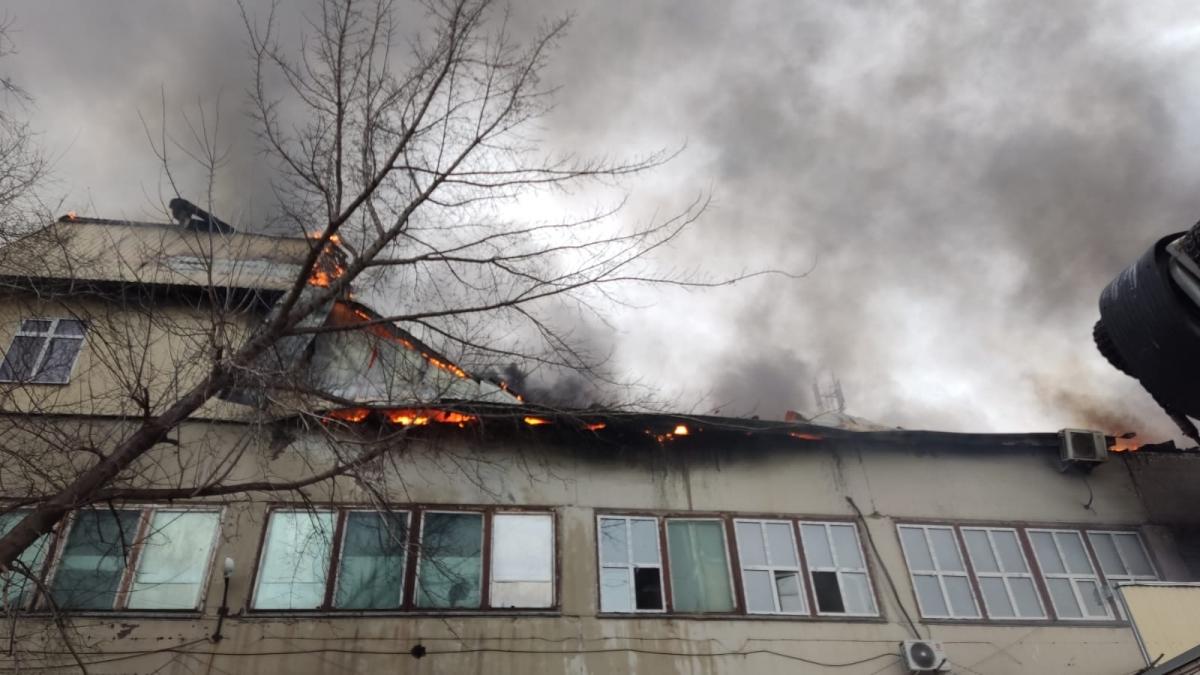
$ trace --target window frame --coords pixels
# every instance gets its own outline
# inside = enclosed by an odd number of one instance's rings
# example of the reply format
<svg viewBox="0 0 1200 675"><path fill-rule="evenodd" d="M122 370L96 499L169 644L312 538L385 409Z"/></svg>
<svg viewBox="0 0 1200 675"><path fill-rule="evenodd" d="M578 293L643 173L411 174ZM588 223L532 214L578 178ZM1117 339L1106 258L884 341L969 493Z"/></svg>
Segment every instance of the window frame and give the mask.
<svg viewBox="0 0 1200 675"><path fill-rule="evenodd" d="M784 519L749 518L736 517L732 519L733 529L733 537L739 563L738 571L743 595L743 607L746 613L752 615L809 616L812 610L808 598L809 590L805 572L798 531L794 522ZM747 570L752 571L764 571L768 573L773 594L772 600L775 607L774 611L768 612L751 610L746 588L745 574ZM765 533L767 524L780 524L788 527L792 549L796 556L796 564L794 568L787 565L777 565L771 559L769 541ZM744 561L737 529L738 524L752 524L757 526L758 533L762 538L767 563L763 565L749 564ZM783 611L780 601L776 572L796 572L802 607L801 611Z"/></svg>
<svg viewBox="0 0 1200 675"><path fill-rule="evenodd" d="M333 616L406 615L549 614L561 613L561 560L559 510L546 506L512 506L437 504L392 504L382 507L359 503L312 506L291 502L270 504L266 513L266 524L262 527L257 546L254 573L246 599L247 614L259 616L282 616L312 615ZM332 511L335 515L324 597L320 607L296 609L255 607L272 515L277 512L307 512L311 511ZM407 533L404 567L401 573L401 604L393 608L337 608L336 601L348 515L353 512L407 514ZM482 540L480 602L478 607L438 608L417 606L416 591L421 553L420 546L424 531L425 516L432 513L476 514L481 516ZM545 515L551 518L552 582L552 605L545 607L496 607L491 604L492 525L494 514L525 515Z"/></svg>
<svg viewBox="0 0 1200 675"><path fill-rule="evenodd" d="M74 615L151 614L180 614L189 615L203 612L206 603L224 520L224 507L208 504L185 504L126 504L108 509L84 509L71 512L53 532L40 579L42 586L34 593L32 601L26 605L35 611L52 611ZM189 608L129 608L129 601L142 560L142 553L147 537L152 535L151 527L155 516L158 512L177 513L215 513L217 517L200 581L195 604ZM50 597L56 577L61 567L62 559L79 517L83 511L126 511L139 513L133 541L126 553L124 565L111 608L107 609L93 608L57 608Z"/></svg>
<svg viewBox="0 0 1200 675"><path fill-rule="evenodd" d="M597 610L599 614L666 614L672 611L669 589L669 574L667 570L667 547L664 541L665 531L662 518L653 515L612 513L597 513L595 517L596 528L597 592ZM607 611L603 609L603 570L606 566L611 569L628 569L631 598L631 611ZM600 536L602 529L601 521L606 518L623 520L625 525L627 548L626 564L604 563L602 558ZM652 521L655 526L655 540L658 557L658 566L633 563L632 520ZM636 571L639 567L646 568L657 567L662 608L657 609L638 609L636 601Z"/></svg>
<svg viewBox="0 0 1200 675"><path fill-rule="evenodd" d="M560 593L559 583L561 564L558 542L558 524L556 514L548 510L516 510L505 508L491 512L489 519L489 531L487 535L488 552L487 557L488 571L487 569L488 586L481 592L487 597L483 599L489 608L500 610L547 610L557 607ZM550 565L551 577L550 583L551 593L551 603L545 607L496 607L492 597L495 582L494 573L495 556L494 551L494 522L496 516L545 516L549 518L550 525L551 547Z"/></svg>
<svg viewBox="0 0 1200 675"><path fill-rule="evenodd" d="M1075 623L1082 622L1104 622L1119 621L1112 600L1105 596L1106 583L1087 537L1085 528L1031 527L1025 529L1034 558L1038 564L1040 575L1047 588L1047 595L1058 621ZM1067 568L1067 559L1058 541L1057 534L1072 534L1078 538L1083 549L1092 574L1072 573ZM1053 595L1048 588L1050 579L1064 579L1068 581L1083 617L1064 617L1054 603ZM1064 572L1046 572L1031 536L1036 533L1049 534L1064 568ZM1082 594L1076 582L1080 580L1092 581L1096 583L1106 613L1105 617L1089 616L1085 613L1085 605Z"/></svg>
<svg viewBox="0 0 1200 675"><path fill-rule="evenodd" d="M666 551L665 557L660 550L660 555L666 576L671 577L670 559L670 547L669 524L673 522L717 522L721 527L721 539L725 557L726 573L732 606L731 611L707 611L687 612L691 614L716 615L745 612L745 602L740 600L739 588L734 578L733 565L730 548L730 529L727 525L725 518L709 516L697 516L677 515L663 518L661 528L660 539L664 537L667 545L661 549ZM672 607L674 600L674 582L672 578ZM664 586L664 595L668 592ZM664 597L664 608L667 603Z"/></svg>
<svg viewBox="0 0 1200 675"><path fill-rule="evenodd" d="M875 618L880 616L880 605L872 579L870 564L857 521L845 521L800 519L796 522L800 548L804 550L803 535L803 525L822 526L825 532L826 540L829 545L834 567L812 565L810 557L806 555L805 561L807 568L809 585L813 590L813 605L812 609L816 616L825 617ZM844 607L845 595L843 581L843 574L863 574L866 580L868 592L874 611L865 613L855 612L826 612L821 610L817 601L815 583L812 577L814 572L835 572ZM851 526L863 563L863 568L844 567L840 564L829 526Z"/></svg>
<svg viewBox="0 0 1200 675"><path fill-rule="evenodd" d="M19 318L17 329L9 342L8 347L0 357L0 372L2 372L2 365L7 362L16 340L21 337L38 338L42 340L31 368L31 375L29 379L19 379L0 376L0 383L19 384L33 384L66 385L72 381L81 355L86 344L87 334L91 328L90 321L74 317L52 317L37 316L28 318ZM65 379L61 381L57 380L39 379L36 377L44 364L50 343L55 339L77 340L79 345L73 357ZM82 335L77 336L56 334L58 326L62 321L74 321L82 324ZM22 328L23 324L29 321L43 321L51 324L46 332L27 331Z"/></svg>
<svg viewBox="0 0 1200 675"><path fill-rule="evenodd" d="M1022 538L1020 530L1014 527L971 525L963 525L956 528L963 541L963 546L972 576L971 580L973 588L977 591L981 601L982 618L1000 622L1033 621L1046 621L1049 616L1041 588L1040 580L1034 564ZM982 532L987 539L989 547L999 566L1001 559L998 548L991 533L999 531L1012 533L1016 541L1020 555L1025 563L1027 571L1023 573L1015 572L981 572L975 564L965 538L967 530ZM1010 582L1011 578L1028 578L1032 584L1040 612L1039 616L1018 616L1006 617L993 615L980 581L983 578L997 578L1001 580L1014 612L1018 611L1018 605Z"/></svg>
<svg viewBox="0 0 1200 675"><path fill-rule="evenodd" d="M884 622L878 590L873 578L874 570L873 554L866 546L860 522L855 517L821 516L751 512L739 513L717 512L657 511L595 508L595 530L592 544L596 547L595 587L598 617L634 617L649 618L654 616L710 618L736 618L775 621ZM664 597L662 610L606 611L601 606L600 518L617 518L648 519L657 521ZM666 521L673 520L717 520L723 523L728 571L732 585L735 609L731 612L676 612L670 578L670 555L666 540ZM768 613L748 611L736 532L736 521L779 522L790 526L799 561L801 591L806 613ZM800 528L801 523L852 527L864 567L860 568L840 568L846 572L864 574L873 613L818 613L811 579L809 557L804 548Z"/></svg>
<svg viewBox="0 0 1200 675"><path fill-rule="evenodd" d="M897 534L900 538L903 557L917 602L919 612L922 618L957 620L976 620L984 617L981 599L977 597L979 589L970 572L974 565L968 562L964 544L959 538L959 533L955 527L947 525L896 523ZM961 571L942 570L929 530L936 530L948 532L962 568ZM943 603L948 613L944 615L936 615L928 612L917 589L916 576L933 576L937 581ZM901 533L904 529L919 530L934 569L914 570L910 554ZM946 582L946 577L958 577L966 581L975 613L971 615L956 615Z"/></svg>
<svg viewBox="0 0 1200 675"><path fill-rule="evenodd" d="M1124 603L1116 598L1116 588L1122 584L1133 584L1150 581L1161 581L1161 575L1153 556L1140 532L1126 530L1104 529L1088 529L1083 532L1086 545L1089 551L1094 556L1097 570L1103 578L1106 598L1115 607L1118 618L1122 621L1128 620ZM1095 550L1095 545L1092 539L1093 535L1109 536L1113 538L1114 548L1122 564L1128 571L1129 567L1121 550L1115 543L1115 537L1119 535L1134 535L1153 573L1151 575L1123 574L1112 575L1105 571L1099 555Z"/></svg>
<svg viewBox="0 0 1200 675"><path fill-rule="evenodd" d="M977 623L1049 625L1089 625L1108 626L1127 625L1128 620L1122 617L1116 594L1107 590L1112 588L1091 542L1089 533L1124 534L1136 536L1157 576L1140 578L1141 582L1161 580L1161 567L1139 528L1135 526L1054 522L1039 523L1003 521L951 521L923 518L892 518L896 526L896 546L903 552L903 543L899 537L899 525L953 527L961 546L966 552L966 560L970 580L982 614L981 618L934 618L921 615L923 620L933 624L942 623L965 624ZM1015 532L1020 551L1027 565L1042 612L1043 617L994 617L987 607L979 581L980 573L976 570L963 536L964 530L1005 530ZM1075 533L1081 538L1088 561L1101 588L1102 599L1108 612L1108 617L1091 617L1073 618L1061 616L1054 604L1042 563L1038 558L1030 534L1038 531ZM914 601L919 610L920 605L914 584L911 589ZM1054 578L1069 576L1085 579L1085 575L1067 575L1051 573ZM1006 577L1019 577L1024 575L1017 573L1002 573ZM1080 599L1072 581L1072 591L1078 603ZM999 573L981 573L986 577L999 577ZM1119 579L1114 583L1125 583ZM905 558L906 569L909 561Z"/></svg>

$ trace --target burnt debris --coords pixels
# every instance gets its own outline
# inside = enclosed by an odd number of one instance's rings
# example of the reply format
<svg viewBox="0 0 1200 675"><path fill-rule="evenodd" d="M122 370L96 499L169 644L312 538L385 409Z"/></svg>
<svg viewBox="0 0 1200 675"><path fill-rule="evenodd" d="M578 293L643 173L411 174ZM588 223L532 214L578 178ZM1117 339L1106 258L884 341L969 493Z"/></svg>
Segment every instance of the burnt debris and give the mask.
<svg viewBox="0 0 1200 675"><path fill-rule="evenodd" d="M219 219L187 200L176 196L169 203L169 207L175 220L183 227L194 231L227 234L235 232L234 227Z"/></svg>

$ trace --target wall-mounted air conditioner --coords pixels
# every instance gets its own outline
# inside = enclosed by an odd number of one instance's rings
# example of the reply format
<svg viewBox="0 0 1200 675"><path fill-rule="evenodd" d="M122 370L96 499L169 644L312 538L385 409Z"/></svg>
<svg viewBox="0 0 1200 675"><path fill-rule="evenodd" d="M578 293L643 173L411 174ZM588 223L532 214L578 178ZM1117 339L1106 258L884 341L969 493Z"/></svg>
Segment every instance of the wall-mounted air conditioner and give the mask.
<svg viewBox="0 0 1200 675"><path fill-rule="evenodd" d="M901 645L902 651L907 667L911 673L937 673L941 671L947 660L941 643L927 640L906 640Z"/></svg>
<svg viewBox="0 0 1200 675"><path fill-rule="evenodd" d="M1091 430L1073 429L1063 429L1060 433L1060 455L1064 468L1068 466L1080 466L1084 468L1090 468L1096 464L1104 462L1108 459L1108 451L1105 435L1101 432Z"/></svg>

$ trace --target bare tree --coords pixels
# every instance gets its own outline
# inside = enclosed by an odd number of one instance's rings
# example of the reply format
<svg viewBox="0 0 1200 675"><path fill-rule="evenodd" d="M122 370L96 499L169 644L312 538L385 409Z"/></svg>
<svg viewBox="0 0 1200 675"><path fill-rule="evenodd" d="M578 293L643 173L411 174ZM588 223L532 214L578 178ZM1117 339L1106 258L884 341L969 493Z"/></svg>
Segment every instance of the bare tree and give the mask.
<svg viewBox="0 0 1200 675"><path fill-rule="evenodd" d="M545 321L538 308L555 298L594 310L623 282L701 286L731 283L746 276L720 280L654 274L646 258L676 238L705 208L703 197L673 216L635 225L614 220L612 210L554 222L513 222L499 207L537 190L570 190L618 181L661 165L671 152L624 160L553 156L540 150L532 124L548 110L554 90L539 77L567 21L548 22L530 39L517 42L489 0L431 0L422 5L432 28L404 49L391 0L327 0L308 22L309 34L299 54L283 48L274 6L266 18L242 8L255 74L249 98L259 140L275 166L279 216L307 234L291 252L292 265L264 273L287 278L268 299L235 278L264 272L218 264L245 257L223 223L184 202L173 201L175 216L194 225L171 240L142 241L136 260L112 260L135 249L114 241L93 259L58 230L39 231L39 248L61 250L68 269L24 275L56 282L38 288L34 298L86 313L93 364L108 373L106 386L89 390L87 404L104 419L67 423L58 418L61 395L16 383L9 388L2 459L10 512L23 514L0 540L0 570L19 569L18 558L73 511L132 500L216 499L256 492L291 492L310 499L305 490L347 475L370 494L422 414L453 422L470 414L419 407L473 377L441 352L452 351L475 364L527 360L588 373L596 364L561 327ZM435 366L431 391L406 391L405 360L395 356L382 399L414 402L413 410L392 411L394 427L349 435L364 400L336 376L339 349L313 354L315 338L335 335L402 346L398 353L367 349L373 361L391 354L419 354L421 367ZM189 120L185 143L164 133L151 140L175 187L171 156L181 149L212 178L223 163L215 116ZM236 404L254 411L255 432L232 444L199 438L184 427L187 420ZM168 300L143 248L181 247L199 262L196 269L169 273L192 277L194 292ZM295 439L295 428L277 423L285 417L326 442L326 452L298 472L274 476L266 466L271 456ZM0 194L20 194L43 169L26 145L16 144L11 183L0 174ZM116 265L123 284L91 282L87 269ZM372 291L382 307L375 311L354 301L353 292ZM22 447L55 447L56 452L34 458ZM27 129L11 127L20 143L29 143ZM515 331L533 340L501 339ZM295 246L261 241L253 246ZM334 365L311 367L321 357Z"/></svg>

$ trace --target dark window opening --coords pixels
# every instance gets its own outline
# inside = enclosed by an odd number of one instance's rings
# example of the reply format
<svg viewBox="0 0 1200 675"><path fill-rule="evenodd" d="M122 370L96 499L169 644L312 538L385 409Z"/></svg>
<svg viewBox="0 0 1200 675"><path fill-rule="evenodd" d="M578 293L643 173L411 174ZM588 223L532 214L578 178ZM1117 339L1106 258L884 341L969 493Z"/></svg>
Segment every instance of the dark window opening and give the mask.
<svg viewBox="0 0 1200 675"><path fill-rule="evenodd" d="M663 609L662 592L659 568L635 568L634 573L636 608L644 610L656 610Z"/></svg>
<svg viewBox="0 0 1200 675"><path fill-rule="evenodd" d="M836 572L814 571L812 577L814 590L819 611L829 613L844 613L846 610L840 590Z"/></svg>

